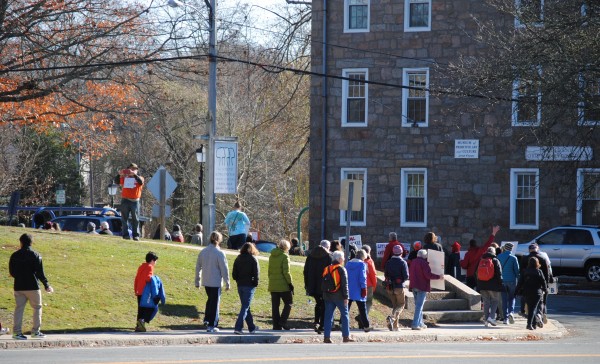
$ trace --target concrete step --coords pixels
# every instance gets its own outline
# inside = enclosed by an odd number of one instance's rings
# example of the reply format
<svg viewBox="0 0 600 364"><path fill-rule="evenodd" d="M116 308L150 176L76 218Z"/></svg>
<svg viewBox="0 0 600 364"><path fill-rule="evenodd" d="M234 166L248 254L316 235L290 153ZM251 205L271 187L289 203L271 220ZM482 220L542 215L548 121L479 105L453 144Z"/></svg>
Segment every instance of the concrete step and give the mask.
<svg viewBox="0 0 600 364"><path fill-rule="evenodd" d="M452 299L456 298L456 296L455 292L449 291L430 291L432 292L428 292L426 296L426 300L441 300Z"/></svg>
<svg viewBox="0 0 600 364"><path fill-rule="evenodd" d="M447 311L424 311L423 314L424 320L431 322L476 322L481 320L483 316L483 310L462 311L464 310L449 310Z"/></svg>
<svg viewBox="0 0 600 364"><path fill-rule="evenodd" d="M446 311L469 310L469 306L467 300L454 298L453 299L431 300L426 300L424 306L424 311Z"/></svg>

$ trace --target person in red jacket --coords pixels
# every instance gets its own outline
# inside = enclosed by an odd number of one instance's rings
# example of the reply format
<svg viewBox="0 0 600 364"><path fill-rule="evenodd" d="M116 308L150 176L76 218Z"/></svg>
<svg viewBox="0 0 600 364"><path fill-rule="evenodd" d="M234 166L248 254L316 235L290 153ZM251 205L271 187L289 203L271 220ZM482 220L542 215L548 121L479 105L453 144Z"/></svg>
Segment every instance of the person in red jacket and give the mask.
<svg viewBox="0 0 600 364"><path fill-rule="evenodd" d="M469 243L469 248L463 259L460 263L461 268L467 270L466 277L466 285L475 290L477 286L477 279L475 275L478 264L482 256L492 244L494 242L496 234L501 228L497 225L492 227L492 232L487 241L483 246L479 247L478 248L477 243L473 238Z"/></svg>
<svg viewBox="0 0 600 364"><path fill-rule="evenodd" d="M390 232L389 235L389 241L385 248L384 254L382 260L380 268L383 272L385 269L385 265L387 262L392 256L394 246L398 246L398 245L402 248L402 252L401 256L404 256L404 248L401 243L397 240L397 234L394 232Z"/></svg>
<svg viewBox="0 0 600 364"><path fill-rule="evenodd" d="M139 214L139 207L142 190L144 183L144 178L138 175L138 167L135 163L131 163L126 170L125 168L119 172L119 183L122 187L121 198L121 204L120 208L121 214L123 237L125 239L129 239L128 224L129 217L131 214L131 228L133 240L138 241L140 236L139 227L139 222L138 218Z"/></svg>
<svg viewBox="0 0 600 364"><path fill-rule="evenodd" d="M364 260L367 265L367 316L371 310L371 306L373 306L373 292L375 291L375 287L377 287L377 270L375 267L375 263L371 257L371 247L368 245L363 245L362 249L367 253L367 258Z"/></svg>

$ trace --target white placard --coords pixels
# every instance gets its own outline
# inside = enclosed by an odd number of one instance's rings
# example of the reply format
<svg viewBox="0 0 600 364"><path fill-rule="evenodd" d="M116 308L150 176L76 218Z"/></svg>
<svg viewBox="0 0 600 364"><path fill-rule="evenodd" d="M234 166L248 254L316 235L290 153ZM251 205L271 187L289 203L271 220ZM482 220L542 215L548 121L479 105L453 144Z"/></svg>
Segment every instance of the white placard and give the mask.
<svg viewBox="0 0 600 364"><path fill-rule="evenodd" d="M388 243L376 243L377 258L383 258L385 250L385 246L386 247Z"/></svg>
<svg viewBox="0 0 600 364"><path fill-rule="evenodd" d="M362 249L362 244L361 235L351 235L350 238L350 244L356 244L354 245L358 248L356 249ZM344 238L345 240L345 236L343 236L336 239L339 240L341 242Z"/></svg>
<svg viewBox="0 0 600 364"><path fill-rule="evenodd" d="M237 174L238 160L238 146L237 142L215 141L214 170L214 192L224 194L233 194L237 193L237 186L238 178Z"/></svg>
<svg viewBox="0 0 600 364"><path fill-rule="evenodd" d="M124 179L123 188L135 188L135 178L129 177L125 177Z"/></svg>
<svg viewBox="0 0 600 364"><path fill-rule="evenodd" d="M467 251L461 251L459 252L460 256L460 261L464 260L465 254L466 256ZM461 275L466 276L467 272L467 270L461 267Z"/></svg>
<svg viewBox="0 0 600 364"><path fill-rule="evenodd" d="M469 140L455 140L455 158L477 159L479 152L479 140L473 139Z"/></svg>
<svg viewBox="0 0 600 364"><path fill-rule="evenodd" d="M441 275L443 279L430 280L431 288L441 290L445 290L445 283L443 278L445 269L444 263L445 259L445 253L435 250L427 249L428 255L427 260L433 274Z"/></svg>

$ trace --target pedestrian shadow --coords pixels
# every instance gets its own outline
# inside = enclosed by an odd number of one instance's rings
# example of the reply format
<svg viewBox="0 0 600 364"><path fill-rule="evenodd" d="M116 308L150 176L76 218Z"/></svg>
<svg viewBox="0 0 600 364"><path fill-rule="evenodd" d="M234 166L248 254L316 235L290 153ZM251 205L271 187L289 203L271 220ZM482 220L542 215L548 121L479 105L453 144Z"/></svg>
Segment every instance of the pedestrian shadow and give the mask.
<svg viewBox="0 0 600 364"><path fill-rule="evenodd" d="M166 304L159 306L160 313L165 316L179 317L186 318L190 318L194 319L198 318L200 313L195 305L170 304Z"/></svg>

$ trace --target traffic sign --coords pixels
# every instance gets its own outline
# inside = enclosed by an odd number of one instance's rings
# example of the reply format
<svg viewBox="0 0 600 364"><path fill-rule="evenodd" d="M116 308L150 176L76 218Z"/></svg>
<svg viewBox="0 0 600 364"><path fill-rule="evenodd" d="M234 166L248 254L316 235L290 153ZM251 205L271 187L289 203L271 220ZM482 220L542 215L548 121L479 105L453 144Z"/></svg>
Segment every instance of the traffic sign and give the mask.
<svg viewBox="0 0 600 364"><path fill-rule="evenodd" d="M148 189L157 200L160 200L160 170L166 168L162 165L152 177L150 181L147 185ZM169 199L174 191L178 185L171 175L165 170L165 199Z"/></svg>
<svg viewBox="0 0 600 364"><path fill-rule="evenodd" d="M66 200L66 195L65 190L56 190L56 203L60 205L65 204Z"/></svg>

